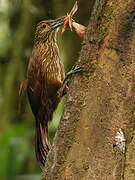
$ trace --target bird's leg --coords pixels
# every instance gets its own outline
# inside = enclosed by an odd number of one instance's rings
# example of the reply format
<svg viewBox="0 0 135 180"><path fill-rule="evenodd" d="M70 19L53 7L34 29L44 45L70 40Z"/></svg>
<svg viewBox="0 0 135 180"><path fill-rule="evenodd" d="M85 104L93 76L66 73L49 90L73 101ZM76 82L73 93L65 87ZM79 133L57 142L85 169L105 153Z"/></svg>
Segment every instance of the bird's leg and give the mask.
<svg viewBox="0 0 135 180"><path fill-rule="evenodd" d="M71 78L73 74L84 72L83 68L79 66L75 66L67 73L62 85L63 86L59 89L58 94L58 96L61 97L65 95L67 93L68 87L70 83Z"/></svg>
<svg viewBox="0 0 135 180"><path fill-rule="evenodd" d="M58 90L58 96L60 99L67 93L68 87L67 83L66 81L63 85L62 83L62 87Z"/></svg>

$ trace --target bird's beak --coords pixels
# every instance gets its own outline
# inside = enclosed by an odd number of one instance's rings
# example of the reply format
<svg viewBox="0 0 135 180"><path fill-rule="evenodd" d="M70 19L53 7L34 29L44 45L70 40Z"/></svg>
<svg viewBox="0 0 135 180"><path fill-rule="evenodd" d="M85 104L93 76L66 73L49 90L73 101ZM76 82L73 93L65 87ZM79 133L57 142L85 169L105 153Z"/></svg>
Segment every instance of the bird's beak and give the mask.
<svg viewBox="0 0 135 180"><path fill-rule="evenodd" d="M63 21L65 17L66 16L62 16L62 17L56 19L52 21L51 30L57 29L59 26L63 25Z"/></svg>

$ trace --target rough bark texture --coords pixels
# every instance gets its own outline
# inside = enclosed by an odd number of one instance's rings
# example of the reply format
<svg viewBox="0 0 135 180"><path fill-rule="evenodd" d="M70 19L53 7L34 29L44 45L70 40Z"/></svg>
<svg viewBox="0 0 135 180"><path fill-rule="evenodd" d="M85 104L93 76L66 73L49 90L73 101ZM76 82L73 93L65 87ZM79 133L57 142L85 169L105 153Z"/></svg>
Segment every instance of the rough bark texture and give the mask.
<svg viewBox="0 0 135 180"><path fill-rule="evenodd" d="M43 180L111 180L134 180L135 178L135 125L134 127L135 121L135 0L97 0L94 9L83 45L78 63L83 64L87 72L74 77L69 89L67 100L59 127L54 142L52 149L49 154L47 164L43 176ZM115 147L115 136L120 127L124 133L126 140L126 152L124 155L116 145Z"/></svg>

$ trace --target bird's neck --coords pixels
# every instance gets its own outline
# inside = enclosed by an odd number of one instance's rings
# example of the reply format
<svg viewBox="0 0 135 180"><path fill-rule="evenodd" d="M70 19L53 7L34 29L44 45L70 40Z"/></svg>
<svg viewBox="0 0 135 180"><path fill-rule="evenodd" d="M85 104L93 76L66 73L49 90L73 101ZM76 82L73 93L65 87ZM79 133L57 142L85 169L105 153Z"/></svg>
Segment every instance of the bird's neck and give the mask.
<svg viewBox="0 0 135 180"><path fill-rule="evenodd" d="M37 55L40 54L40 55L37 59L40 61L44 60L46 57L50 56L50 60L53 60L54 56L59 56L59 49L56 42L56 38L54 35L53 37L49 36L46 41L36 41L34 44L34 50L35 48L34 53L35 51Z"/></svg>
<svg viewBox="0 0 135 180"><path fill-rule="evenodd" d="M41 35L35 34L34 45L35 46L39 46L41 44L53 44L54 43L55 45L56 41L57 30L55 31L53 31L47 35L48 34L44 35L40 36Z"/></svg>
<svg viewBox="0 0 135 180"><path fill-rule="evenodd" d="M42 40L36 41L34 43L34 50L35 48L38 49L40 51L45 52L46 51L50 51L57 46L56 39L54 36L52 37L49 36L46 40Z"/></svg>

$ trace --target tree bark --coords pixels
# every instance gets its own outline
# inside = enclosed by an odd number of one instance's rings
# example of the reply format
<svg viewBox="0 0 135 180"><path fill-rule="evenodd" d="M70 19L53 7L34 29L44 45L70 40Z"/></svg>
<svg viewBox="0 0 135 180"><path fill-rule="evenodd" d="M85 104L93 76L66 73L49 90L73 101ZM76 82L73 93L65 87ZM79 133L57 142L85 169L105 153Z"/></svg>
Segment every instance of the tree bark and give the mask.
<svg viewBox="0 0 135 180"><path fill-rule="evenodd" d="M48 156L46 167L43 173L43 180L111 180L135 180L135 127L135 61L135 46L134 42L135 36L135 0L96 0L94 8L83 44L80 57L79 56L78 64L83 66L86 70L83 74L75 75L71 82L67 96L67 102L66 102L60 124L54 140L53 146ZM120 127L124 134L126 141L126 151L124 154L117 145L116 147L115 137Z"/></svg>

